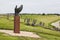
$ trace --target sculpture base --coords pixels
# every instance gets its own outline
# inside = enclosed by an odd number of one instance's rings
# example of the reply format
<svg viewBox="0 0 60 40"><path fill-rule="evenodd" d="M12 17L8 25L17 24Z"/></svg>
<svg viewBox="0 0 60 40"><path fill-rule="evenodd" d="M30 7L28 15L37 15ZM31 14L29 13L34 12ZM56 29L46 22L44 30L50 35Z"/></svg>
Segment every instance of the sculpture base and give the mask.
<svg viewBox="0 0 60 40"><path fill-rule="evenodd" d="M20 33L20 16L14 16L14 33Z"/></svg>

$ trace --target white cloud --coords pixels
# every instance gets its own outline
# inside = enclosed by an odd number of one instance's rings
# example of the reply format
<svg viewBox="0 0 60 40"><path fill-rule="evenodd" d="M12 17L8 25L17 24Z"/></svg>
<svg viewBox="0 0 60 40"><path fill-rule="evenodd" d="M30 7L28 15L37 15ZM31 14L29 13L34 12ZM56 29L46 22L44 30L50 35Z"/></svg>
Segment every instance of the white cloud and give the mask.
<svg viewBox="0 0 60 40"><path fill-rule="evenodd" d="M49 13L56 13L54 12L59 13L60 13L60 0L0 0L0 13L7 13L12 12L10 13L14 12L14 9L15 5L21 6L19 5L23 4L23 8L22 12L26 13L24 12L29 13L44 13L42 12Z"/></svg>
<svg viewBox="0 0 60 40"><path fill-rule="evenodd" d="M24 10L21 12L28 12L26 13L30 12L30 13L34 12L35 14L35 12L40 13L42 12L43 14L43 12L48 13L53 13L57 12L55 13L60 13L59 9L60 11L60 0L21 0L21 3L24 4Z"/></svg>

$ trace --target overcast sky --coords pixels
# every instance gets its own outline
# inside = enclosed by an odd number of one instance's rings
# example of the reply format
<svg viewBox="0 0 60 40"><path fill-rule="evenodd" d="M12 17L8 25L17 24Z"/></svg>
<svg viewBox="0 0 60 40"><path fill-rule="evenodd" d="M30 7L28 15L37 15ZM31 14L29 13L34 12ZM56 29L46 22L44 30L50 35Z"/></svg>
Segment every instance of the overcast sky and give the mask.
<svg viewBox="0 0 60 40"><path fill-rule="evenodd" d="M0 0L0 13L14 13L14 9L17 4L18 6L19 7L22 3L23 5L23 11L22 9L21 13L60 13L60 0Z"/></svg>

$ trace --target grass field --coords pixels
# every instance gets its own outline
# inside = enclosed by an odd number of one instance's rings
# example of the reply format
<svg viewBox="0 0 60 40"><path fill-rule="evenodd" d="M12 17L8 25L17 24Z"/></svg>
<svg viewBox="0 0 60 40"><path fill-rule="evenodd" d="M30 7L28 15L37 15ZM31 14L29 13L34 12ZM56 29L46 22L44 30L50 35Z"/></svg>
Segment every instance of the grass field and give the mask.
<svg viewBox="0 0 60 40"><path fill-rule="evenodd" d="M21 28L19 29L25 31L29 31L33 32L42 37L43 38L38 39L36 38L24 37L14 37L9 35L5 36L7 35L3 33L0 33L1 36L0 37L1 40L60 40L60 32L51 30L50 29L46 29L40 26L29 26L25 25L24 20L26 18L30 18L32 20L30 21L31 23L33 19L36 19L37 20L37 24L40 22L44 22L45 23L45 27L51 28L54 27L49 24L52 23L52 22L60 19L60 16L54 15L32 15L28 14L30 15L27 14L25 15L20 15L20 22L21 20L20 24L21 22L20 26ZM14 27L13 23L14 25L13 20L13 16L10 16L10 19L8 21L7 16L2 16L4 17L0 18L0 29L7 29L5 30L9 29L7 30L13 30L14 29L13 25Z"/></svg>

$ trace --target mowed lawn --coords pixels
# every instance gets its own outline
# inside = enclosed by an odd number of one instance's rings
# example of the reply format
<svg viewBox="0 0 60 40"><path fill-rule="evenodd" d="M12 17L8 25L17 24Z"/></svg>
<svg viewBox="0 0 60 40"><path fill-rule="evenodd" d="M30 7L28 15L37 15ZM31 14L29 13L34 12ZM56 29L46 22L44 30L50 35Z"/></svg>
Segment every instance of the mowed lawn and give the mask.
<svg viewBox="0 0 60 40"><path fill-rule="evenodd" d="M20 22L21 20L20 25L20 30L25 31L30 31L35 33L41 37L40 39L27 37L15 37L2 33L0 33L1 36L0 37L1 40L60 40L60 32L51 30L50 29L46 29L40 26L29 26L25 25L24 20L26 18L30 18L31 20L30 22L32 23L33 18L34 19L38 20L37 21L36 25L37 24L39 24L39 22L44 22L46 24L43 26L47 27L52 28L52 26L50 26L51 21L52 22L60 19L60 16L54 15L32 15L28 14L30 15L27 14L25 15L20 15ZM0 29L13 30L14 28L14 24L13 26L14 22L13 21L14 19L13 18L15 17L11 16L10 16L8 21L7 16L4 16L0 18Z"/></svg>

